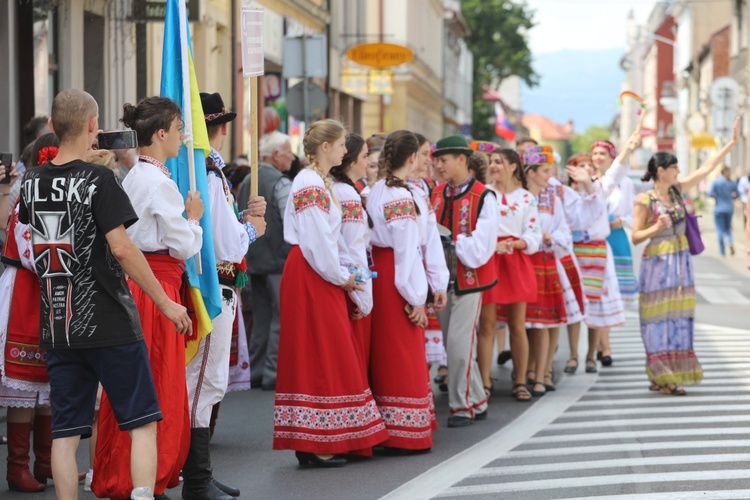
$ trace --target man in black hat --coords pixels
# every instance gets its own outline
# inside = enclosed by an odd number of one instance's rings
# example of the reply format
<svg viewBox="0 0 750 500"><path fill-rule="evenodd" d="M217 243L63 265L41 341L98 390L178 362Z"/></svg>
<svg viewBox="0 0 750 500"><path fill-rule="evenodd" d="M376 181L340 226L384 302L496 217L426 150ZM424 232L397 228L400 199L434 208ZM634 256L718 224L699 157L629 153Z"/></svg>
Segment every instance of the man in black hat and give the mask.
<svg viewBox="0 0 750 500"><path fill-rule="evenodd" d="M223 147L228 135L228 124L236 117L235 113L227 111L219 94L200 93L211 147L211 154L206 160L208 193L219 282L223 298L221 314L213 319L213 331L201 341L196 355L188 364L186 370L190 411L191 437L190 451L183 472L184 481L182 495L183 500L228 500L240 494L239 490L222 484L213 478L209 448L210 432L209 428L213 406L221 402L226 392L228 384L232 328L237 310L236 288L243 288L246 280L243 261L249 245L264 234L266 225L264 219L265 201L260 197L249 201L246 209L239 213L235 210L235 204L222 170L224 162L218 151Z"/></svg>

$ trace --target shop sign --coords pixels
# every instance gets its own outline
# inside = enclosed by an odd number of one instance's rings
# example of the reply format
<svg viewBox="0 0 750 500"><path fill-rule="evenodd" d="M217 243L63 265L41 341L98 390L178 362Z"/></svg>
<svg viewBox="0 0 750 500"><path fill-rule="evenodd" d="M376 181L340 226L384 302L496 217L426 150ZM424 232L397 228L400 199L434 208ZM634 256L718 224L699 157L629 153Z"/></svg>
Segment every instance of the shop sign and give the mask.
<svg viewBox="0 0 750 500"><path fill-rule="evenodd" d="M414 53L407 47L394 44L379 42L381 43L368 43L355 46L347 50L346 55L349 60L360 65L381 69L393 67L409 62L414 58Z"/></svg>
<svg viewBox="0 0 750 500"><path fill-rule="evenodd" d="M371 70L369 76L369 94L378 95L391 95L394 93L393 80L393 71L387 70Z"/></svg>
<svg viewBox="0 0 750 500"><path fill-rule="evenodd" d="M712 135L704 134L699 134L691 137L691 143L690 141L691 148L695 149L710 148L716 148L716 143L715 139Z"/></svg>
<svg viewBox="0 0 750 500"><path fill-rule="evenodd" d="M167 0L133 0L133 20L138 21L155 21L164 22L166 15L166 8ZM200 17L200 0L185 0L189 21L199 21Z"/></svg>
<svg viewBox="0 0 750 500"><path fill-rule="evenodd" d="M351 95L364 95L368 93L368 72L364 70L346 69L342 71L342 91Z"/></svg>

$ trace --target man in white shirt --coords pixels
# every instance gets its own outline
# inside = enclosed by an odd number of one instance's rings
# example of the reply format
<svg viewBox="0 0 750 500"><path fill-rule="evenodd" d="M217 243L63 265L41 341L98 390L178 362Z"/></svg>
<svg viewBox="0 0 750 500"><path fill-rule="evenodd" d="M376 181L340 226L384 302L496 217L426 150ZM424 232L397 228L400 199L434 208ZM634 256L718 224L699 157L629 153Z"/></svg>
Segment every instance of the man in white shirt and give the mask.
<svg viewBox="0 0 750 500"><path fill-rule="evenodd" d="M188 458L183 470L184 480L182 498L186 500L227 500L240 495L239 490L222 484L213 478L209 448L210 433L209 426L213 407L221 402L226 392L228 384L232 328L237 310L237 299L236 288L244 286L242 262L249 245L265 233L265 201L260 197L252 200L240 214L235 211L234 201L222 172L224 162L218 151L224 146L228 133L228 124L236 117L235 113L227 111L219 94L200 93L210 140L211 154L206 162L207 170L208 193L219 282L223 297L221 314L213 319L213 331L201 341L197 354L187 365L188 402L190 407L191 443Z"/></svg>

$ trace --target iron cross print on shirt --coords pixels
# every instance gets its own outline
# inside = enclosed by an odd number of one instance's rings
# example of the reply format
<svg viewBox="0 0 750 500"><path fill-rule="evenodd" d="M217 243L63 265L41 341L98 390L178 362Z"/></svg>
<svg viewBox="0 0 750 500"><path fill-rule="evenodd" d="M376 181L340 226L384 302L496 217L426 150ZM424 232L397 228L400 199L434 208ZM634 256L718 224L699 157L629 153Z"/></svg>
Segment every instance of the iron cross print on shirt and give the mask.
<svg viewBox="0 0 750 500"><path fill-rule="evenodd" d="M35 238L34 244L35 264L41 260L47 258L47 265L41 277L46 278L60 276L70 277L73 276L64 259L77 260L73 253L73 239L74 227L72 223L66 231L62 232L62 220L67 212L36 212L40 223L40 228L34 227Z"/></svg>

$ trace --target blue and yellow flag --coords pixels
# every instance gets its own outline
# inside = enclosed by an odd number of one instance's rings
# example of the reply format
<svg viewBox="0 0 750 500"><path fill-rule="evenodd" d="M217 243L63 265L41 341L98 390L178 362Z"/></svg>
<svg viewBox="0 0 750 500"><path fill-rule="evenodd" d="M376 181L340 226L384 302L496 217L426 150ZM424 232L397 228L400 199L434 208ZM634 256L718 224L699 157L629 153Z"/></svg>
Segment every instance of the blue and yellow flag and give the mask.
<svg viewBox="0 0 750 500"><path fill-rule="evenodd" d="M194 68L185 1L179 0L167 0L164 35L161 84L160 94L175 101L182 108L183 115L185 142L181 148L178 157L169 159L166 165L184 198L191 188L190 179L193 171L195 176L195 187L201 194L206 209L200 222L203 231L203 242L200 254L202 273L198 275L195 258L187 259L186 264L190 287L191 311L194 315L194 335L187 341L186 363L193 359L197 353L199 342L212 331L211 320L221 313L221 293L218 281L208 198L208 190L205 158L211 151Z"/></svg>

